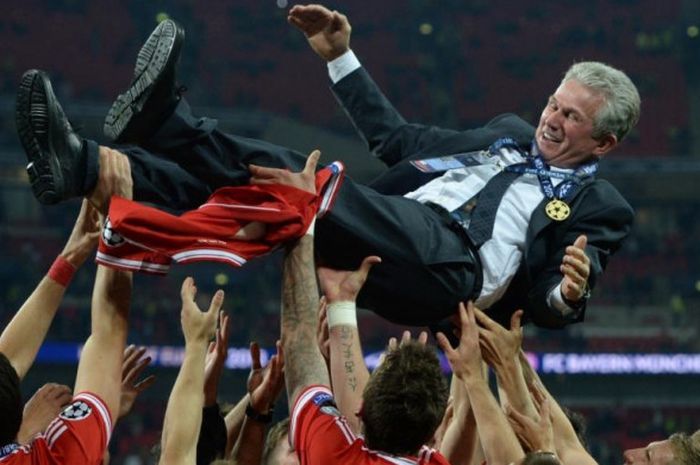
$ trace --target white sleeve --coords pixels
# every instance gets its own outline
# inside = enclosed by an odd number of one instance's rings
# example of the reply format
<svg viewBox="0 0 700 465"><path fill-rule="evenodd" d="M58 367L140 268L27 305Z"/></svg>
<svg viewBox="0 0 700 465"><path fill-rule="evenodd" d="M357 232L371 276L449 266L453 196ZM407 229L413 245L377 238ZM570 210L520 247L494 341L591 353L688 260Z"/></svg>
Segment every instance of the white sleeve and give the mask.
<svg viewBox="0 0 700 465"><path fill-rule="evenodd" d="M330 78L333 83L334 84L360 67L361 64L352 50L349 50L342 55L327 63Z"/></svg>
<svg viewBox="0 0 700 465"><path fill-rule="evenodd" d="M572 308L564 302L561 292L561 283L551 289L547 297L547 302L549 307L560 311L563 316L567 316L576 311L576 309Z"/></svg>

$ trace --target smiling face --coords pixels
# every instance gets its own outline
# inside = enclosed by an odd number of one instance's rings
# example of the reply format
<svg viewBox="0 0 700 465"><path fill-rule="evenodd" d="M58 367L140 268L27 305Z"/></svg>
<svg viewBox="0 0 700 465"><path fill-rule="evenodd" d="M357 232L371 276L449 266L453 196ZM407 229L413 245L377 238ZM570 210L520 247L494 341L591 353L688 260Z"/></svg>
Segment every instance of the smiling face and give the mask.
<svg viewBox="0 0 700 465"><path fill-rule="evenodd" d="M667 439L662 441L652 442L644 448L626 450L623 454L624 460L624 465L670 465L674 463L675 458L675 454L670 441Z"/></svg>
<svg viewBox="0 0 700 465"><path fill-rule="evenodd" d="M540 152L547 163L553 166L563 168L574 168L595 158L599 158L612 149L617 143L616 137L610 133L597 138L593 138L595 116L605 101L602 95L575 80L571 79L563 82L549 99L547 104L542 112L535 136Z"/></svg>

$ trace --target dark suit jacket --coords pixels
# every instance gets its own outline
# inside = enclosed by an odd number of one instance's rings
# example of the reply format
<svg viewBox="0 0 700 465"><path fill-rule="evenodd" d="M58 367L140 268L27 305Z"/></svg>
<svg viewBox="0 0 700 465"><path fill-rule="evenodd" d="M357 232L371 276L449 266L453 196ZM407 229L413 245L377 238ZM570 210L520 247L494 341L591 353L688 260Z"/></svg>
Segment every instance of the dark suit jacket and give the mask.
<svg viewBox="0 0 700 465"><path fill-rule="evenodd" d="M521 308L525 311L525 321L529 320L542 327L557 328L584 319L585 305L578 311L563 316L558 310L549 308L546 301L549 291L561 281L560 265L567 246L572 244L581 233L589 237L586 252L591 261L590 288L594 288L611 254L615 252L631 228L634 213L631 207L614 187L605 180L595 180L578 187L569 202L572 214L565 221L557 222L549 219L544 213L544 202L535 209L528 228L522 263L503 297L489 309L489 314L502 324L508 325L511 313ZM382 193L404 195L441 174L420 172L411 165L410 160L435 157L484 149L500 137L509 136L528 149L534 135L534 127L512 113L499 115L482 127L461 131L407 123L381 92L364 68L360 68L333 85L333 92L372 152L390 168L372 183L371 187Z"/></svg>

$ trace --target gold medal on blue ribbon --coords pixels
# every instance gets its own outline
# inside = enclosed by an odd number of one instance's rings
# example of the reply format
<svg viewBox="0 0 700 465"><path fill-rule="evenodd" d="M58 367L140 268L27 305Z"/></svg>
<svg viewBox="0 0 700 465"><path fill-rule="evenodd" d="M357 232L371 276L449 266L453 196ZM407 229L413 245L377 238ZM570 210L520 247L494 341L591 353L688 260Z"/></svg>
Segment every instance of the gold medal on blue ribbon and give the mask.
<svg viewBox="0 0 700 465"><path fill-rule="evenodd" d="M549 218L555 221L564 221L569 217L570 213L570 208L568 204L564 201L560 199L555 198L548 202L545 207L545 212Z"/></svg>

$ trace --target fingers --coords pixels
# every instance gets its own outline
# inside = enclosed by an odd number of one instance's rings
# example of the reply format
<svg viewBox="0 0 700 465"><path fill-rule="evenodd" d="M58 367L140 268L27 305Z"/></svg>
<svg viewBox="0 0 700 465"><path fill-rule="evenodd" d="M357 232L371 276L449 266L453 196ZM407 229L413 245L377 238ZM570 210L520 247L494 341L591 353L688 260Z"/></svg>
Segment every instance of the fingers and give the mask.
<svg viewBox="0 0 700 465"><path fill-rule="evenodd" d="M224 299L224 291L220 289L217 290L212 299L207 313L211 313L215 322L219 315Z"/></svg>
<svg viewBox="0 0 700 465"><path fill-rule="evenodd" d="M573 245L575 247L581 250L584 250L587 244L587 236L582 234L583 235L578 236Z"/></svg>
<svg viewBox="0 0 700 465"><path fill-rule="evenodd" d="M282 340L277 340L276 343L276 350L279 362L280 363L282 368L284 367L285 361L283 347L281 341Z"/></svg>
<svg viewBox="0 0 700 465"><path fill-rule="evenodd" d="M435 334L438 345L446 355L454 353L454 350L446 336L441 332ZM448 358L449 361L449 355Z"/></svg>
<svg viewBox="0 0 700 465"><path fill-rule="evenodd" d="M418 337L418 341L421 345L425 346L427 342L428 338L428 335L426 331L421 331L421 332Z"/></svg>
<svg viewBox="0 0 700 465"><path fill-rule="evenodd" d="M396 337L391 337L388 342L388 349L391 350L396 350L398 347L398 342Z"/></svg>
<svg viewBox="0 0 700 465"><path fill-rule="evenodd" d="M511 331L515 331L520 329L521 327L521 322L524 311L521 309L513 313L511 317L510 326Z"/></svg>
<svg viewBox="0 0 700 465"><path fill-rule="evenodd" d="M196 289L194 279L191 277L186 277L182 284L181 289L181 298L183 302L189 301L193 301L196 294Z"/></svg>
<svg viewBox="0 0 700 465"><path fill-rule="evenodd" d="M256 341L251 342L249 347L250 351L251 361L251 370L257 370L262 368L260 357L260 347Z"/></svg>
<svg viewBox="0 0 700 465"><path fill-rule="evenodd" d="M498 323L493 320L485 313L477 307L473 306L475 318L482 326L490 330L498 330L502 327Z"/></svg>
<svg viewBox="0 0 700 465"><path fill-rule="evenodd" d="M321 154L320 150L316 149L317 150L313 150L307 159L303 172L307 174L311 174L315 173Z"/></svg>
<svg viewBox="0 0 700 465"><path fill-rule="evenodd" d="M219 351L223 352L227 352L228 342L230 333L229 316L224 311L220 311L219 330L217 333L217 343Z"/></svg>
<svg viewBox="0 0 700 465"><path fill-rule="evenodd" d="M382 259L378 256L369 256L364 258L358 270L361 276L365 279L369 273L373 265L381 263Z"/></svg>
<svg viewBox="0 0 700 465"><path fill-rule="evenodd" d="M134 385L134 389L139 393L143 392L154 384L156 380L157 379L155 375L150 375Z"/></svg>

